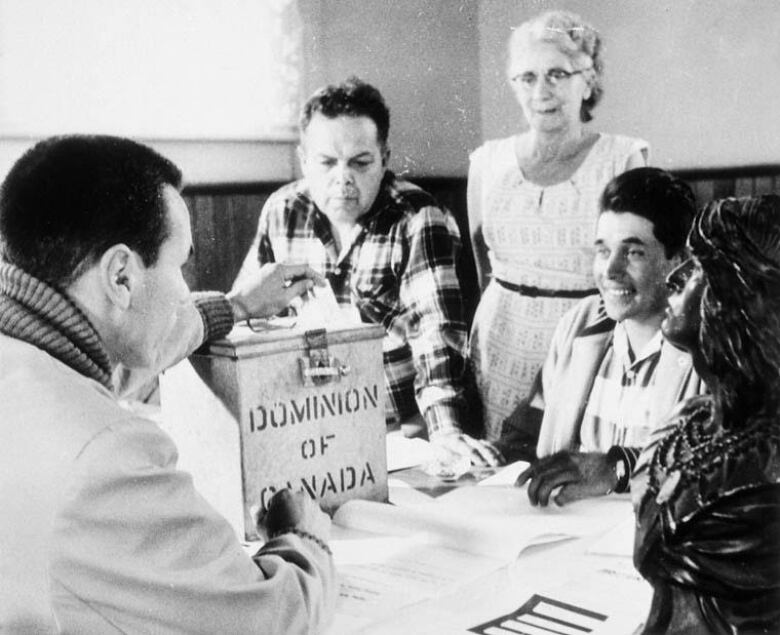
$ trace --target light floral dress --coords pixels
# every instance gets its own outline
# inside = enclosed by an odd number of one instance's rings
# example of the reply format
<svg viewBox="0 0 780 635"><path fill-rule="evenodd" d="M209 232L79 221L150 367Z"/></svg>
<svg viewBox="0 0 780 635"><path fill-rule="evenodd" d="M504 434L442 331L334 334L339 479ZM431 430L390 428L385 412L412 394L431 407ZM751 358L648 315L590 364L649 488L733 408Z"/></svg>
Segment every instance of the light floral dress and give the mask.
<svg viewBox="0 0 780 635"><path fill-rule="evenodd" d="M516 136L487 142L471 154L470 187L476 188L482 220L482 229L493 276L511 283L555 290L584 290L594 288L592 277L593 239L600 195L608 182L626 169L629 159L641 151L648 152L648 144L643 140L619 135L601 134L571 179L553 185L541 186L526 180L518 165L514 150ZM529 395L536 375L546 356L555 326L563 313L579 300L567 298L529 297L503 287L492 279L482 296L474 318L471 336L470 353L483 406L487 438L492 441L499 437L502 422L512 411L519 401Z"/></svg>

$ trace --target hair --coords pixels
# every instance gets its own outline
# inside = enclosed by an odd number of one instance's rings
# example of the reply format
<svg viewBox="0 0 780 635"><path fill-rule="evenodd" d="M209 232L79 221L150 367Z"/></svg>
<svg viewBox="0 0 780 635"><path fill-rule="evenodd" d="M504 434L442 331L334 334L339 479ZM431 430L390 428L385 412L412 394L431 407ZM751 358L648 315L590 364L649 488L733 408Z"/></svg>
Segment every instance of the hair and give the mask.
<svg viewBox="0 0 780 635"><path fill-rule="evenodd" d="M591 95L583 101L580 112L581 121L588 122L593 118L591 112L600 101L603 95L603 72L604 66L602 54L603 45L601 37L596 29L573 13L562 11L549 11L532 18L513 29L509 42L509 61L511 65L512 53L516 48L529 42L549 42L555 44L561 52L568 56L577 68L589 68L593 71L584 75L591 89Z"/></svg>
<svg viewBox="0 0 780 635"><path fill-rule="evenodd" d="M670 258L684 251L686 239L696 212L696 202L692 190L684 181L661 169L652 167L640 167L625 172L610 180L599 199L600 213L607 211L619 213L629 212L645 218L653 223L653 234L664 246L666 258Z"/></svg>
<svg viewBox="0 0 780 635"><path fill-rule="evenodd" d="M711 388L724 414L723 423L725 428L737 428L747 424L751 415L763 413L776 416L780 402L780 198L776 194L750 198L727 198L711 202L696 217L689 239L690 250L699 262L705 277L705 288L702 296L699 344L703 359L712 375Z"/></svg>
<svg viewBox="0 0 780 635"><path fill-rule="evenodd" d="M373 86L353 76L341 83L328 85L316 91L307 101L303 107L299 123L301 132L305 132L314 114L319 113L328 118L335 118L339 116L348 116L355 117L366 116L374 122L377 128L378 140L382 147L386 147L389 135L390 117L389 110L380 92Z"/></svg>
<svg viewBox="0 0 780 635"><path fill-rule="evenodd" d="M139 254L145 266L155 265L162 244L169 234L162 186L169 185L179 190L182 182L181 172L174 164L148 147L130 140L116 137L74 135L50 138L36 144L15 163L0 188L0 248L4 260L62 291L113 245L123 243Z"/></svg>

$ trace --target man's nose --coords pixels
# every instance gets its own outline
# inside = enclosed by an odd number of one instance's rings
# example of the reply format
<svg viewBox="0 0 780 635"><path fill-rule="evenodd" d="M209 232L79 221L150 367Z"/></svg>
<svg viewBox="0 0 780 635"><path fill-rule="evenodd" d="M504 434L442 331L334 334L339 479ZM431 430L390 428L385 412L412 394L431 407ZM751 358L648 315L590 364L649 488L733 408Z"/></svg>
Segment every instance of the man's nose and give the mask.
<svg viewBox="0 0 780 635"><path fill-rule="evenodd" d="M334 177L337 183L341 184L350 185L354 184L354 176L351 169L347 164L342 164L340 163L335 166L334 171Z"/></svg>
<svg viewBox="0 0 780 635"><path fill-rule="evenodd" d="M608 277L619 277L623 275L625 271L625 265L626 261L624 255L616 251L611 253L607 260L605 268L605 272Z"/></svg>

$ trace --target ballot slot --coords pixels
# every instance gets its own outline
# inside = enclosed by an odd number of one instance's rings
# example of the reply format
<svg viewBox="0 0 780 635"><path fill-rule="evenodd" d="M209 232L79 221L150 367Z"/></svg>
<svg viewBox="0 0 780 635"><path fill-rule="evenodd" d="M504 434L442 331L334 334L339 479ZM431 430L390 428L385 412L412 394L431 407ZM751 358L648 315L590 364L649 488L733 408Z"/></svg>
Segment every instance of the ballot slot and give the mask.
<svg viewBox="0 0 780 635"><path fill-rule="evenodd" d="M385 433L384 376L382 362L382 327L374 325L338 325L331 328L303 329L293 320L269 320L235 327L225 339L214 342L202 351L165 372L160 381L163 426L179 447L180 467L191 473L197 489L234 527L239 536L249 541L258 539L254 524L255 513L265 509L274 492L285 487L306 492L329 511L353 497L384 501L388 496Z"/></svg>

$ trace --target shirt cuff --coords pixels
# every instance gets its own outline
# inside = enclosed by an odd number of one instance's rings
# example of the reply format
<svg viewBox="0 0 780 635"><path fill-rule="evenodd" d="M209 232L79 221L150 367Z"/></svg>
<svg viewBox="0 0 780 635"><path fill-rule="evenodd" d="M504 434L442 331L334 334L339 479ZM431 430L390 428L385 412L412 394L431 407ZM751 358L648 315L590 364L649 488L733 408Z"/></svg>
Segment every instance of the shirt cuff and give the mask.
<svg viewBox="0 0 780 635"><path fill-rule="evenodd" d="M461 418L461 409L454 404L438 403L430 406L425 410L424 417L428 430L429 439L431 439L436 435L456 432L459 433L462 431Z"/></svg>
<svg viewBox="0 0 780 635"><path fill-rule="evenodd" d="M234 326L234 316L232 308L224 293L216 292L196 292L192 294L193 302L201 317L204 328L204 343L213 340L225 337Z"/></svg>

